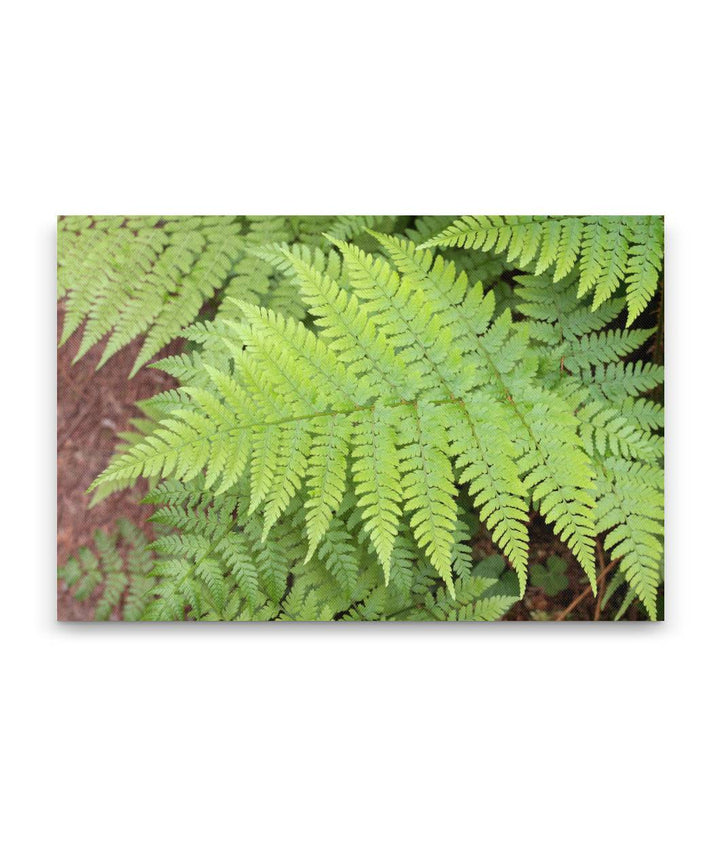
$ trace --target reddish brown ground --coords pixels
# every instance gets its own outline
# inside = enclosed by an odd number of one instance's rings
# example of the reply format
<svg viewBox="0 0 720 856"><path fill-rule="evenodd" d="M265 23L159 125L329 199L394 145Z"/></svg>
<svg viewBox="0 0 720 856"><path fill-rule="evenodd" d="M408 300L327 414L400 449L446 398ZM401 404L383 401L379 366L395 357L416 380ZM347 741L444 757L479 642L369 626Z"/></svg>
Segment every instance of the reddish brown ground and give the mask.
<svg viewBox="0 0 720 856"><path fill-rule="evenodd" d="M158 370L143 367L132 380L128 376L141 343L134 343L121 351L97 372L95 367L102 353L102 344L96 346L76 364L71 364L79 343L77 334L58 351L57 364L57 561L60 566L81 546L91 543L94 531L99 528L109 531L117 518L125 517L148 531L147 521L151 508L137 504L144 494L140 486L113 495L93 508L89 508L90 495L86 493L88 486L107 464L114 450L117 432L128 429L130 419L140 415L133 403L176 385L170 377ZM72 598L62 582L58 582L58 620L89 620L94 602L79 603ZM169 345L161 354L179 353L180 345ZM58 307L58 331L62 330L62 310Z"/></svg>

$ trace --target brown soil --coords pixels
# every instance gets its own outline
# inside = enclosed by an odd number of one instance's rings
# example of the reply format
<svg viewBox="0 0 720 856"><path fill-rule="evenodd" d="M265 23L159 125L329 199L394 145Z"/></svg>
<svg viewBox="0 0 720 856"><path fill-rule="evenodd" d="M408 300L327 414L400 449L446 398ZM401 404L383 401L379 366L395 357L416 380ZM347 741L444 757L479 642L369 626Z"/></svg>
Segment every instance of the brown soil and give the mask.
<svg viewBox="0 0 720 856"><path fill-rule="evenodd" d="M57 561L60 566L81 546L91 544L94 531L99 528L109 531L117 518L125 517L148 532L147 519L152 509L139 504L143 491L141 485L115 494L89 509L90 496L86 491L91 482L106 466L114 450L117 432L129 429L129 419L141 415L133 403L175 386L174 380L161 371L145 367L132 379L128 377L141 343L136 341L122 350L97 372L95 367L103 351L102 343L94 347L74 366L72 362L81 336L77 334L58 351L57 364ZM57 616L59 620L90 620L94 601L80 603L74 600L62 582L58 582ZM160 357L181 351L181 343L177 341L163 350ZM58 333L62 329L63 311L59 306L57 315Z"/></svg>

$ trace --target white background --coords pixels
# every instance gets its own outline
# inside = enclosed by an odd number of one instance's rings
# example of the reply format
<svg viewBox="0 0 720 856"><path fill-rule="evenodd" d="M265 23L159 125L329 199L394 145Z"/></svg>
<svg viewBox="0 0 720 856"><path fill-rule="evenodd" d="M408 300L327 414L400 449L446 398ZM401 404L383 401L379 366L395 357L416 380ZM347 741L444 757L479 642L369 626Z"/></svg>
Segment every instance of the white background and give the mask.
<svg viewBox="0 0 720 856"><path fill-rule="evenodd" d="M375 3L66 2L13 4L5 9L2 30L2 108L3 470L2 655L0 843L7 854L366 853L711 853L717 845L717 662L720 585L717 536L718 246L717 22L712 3L691 2ZM668 425L667 622L657 626L81 626L55 625L54 218L58 213L665 213L667 220L667 383Z"/></svg>

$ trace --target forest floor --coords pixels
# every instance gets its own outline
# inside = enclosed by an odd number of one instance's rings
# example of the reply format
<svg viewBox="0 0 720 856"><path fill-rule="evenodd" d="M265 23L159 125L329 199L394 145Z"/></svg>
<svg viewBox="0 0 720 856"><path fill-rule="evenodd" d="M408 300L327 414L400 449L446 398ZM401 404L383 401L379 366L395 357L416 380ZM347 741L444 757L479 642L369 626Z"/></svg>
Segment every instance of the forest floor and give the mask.
<svg viewBox="0 0 720 856"><path fill-rule="evenodd" d="M152 512L152 507L138 504L144 493L141 486L118 492L90 509L91 495L86 492L89 485L106 466L115 448L118 432L128 430L130 419L141 415L133 403L175 386L174 380L160 370L143 367L132 380L128 377L141 343L139 339L122 350L97 372L95 367L103 351L103 344L96 345L73 366L72 362L81 337L77 334L58 350L57 359L57 562L60 567L81 546L91 544L96 529L110 531L117 518L124 517L151 534L147 519ZM83 621L91 618L97 597L82 603L75 600L62 582L58 581L57 616L59 620ZM179 342L164 349L162 356L181 351ZM60 306L57 315L58 337L62 328L63 312Z"/></svg>
<svg viewBox="0 0 720 856"><path fill-rule="evenodd" d="M82 546L91 545L96 528L109 532L118 518L125 517L152 536L152 529L148 521L153 507L139 504L144 492L142 484L113 494L92 508L87 488L108 463L116 445L117 433L129 429L131 419L142 415L133 403L175 386L173 379L159 370L143 367L132 380L128 376L140 347L139 340L124 348L97 372L95 367L103 351L103 343L96 345L76 364L72 363L81 337L77 334L58 350L57 365L57 559L59 567ZM567 560L568 588L550 598L542 589L529 585L524 598L511 609L504 621L551 621L561 617L568 620L604 620L612 618L617 604L611 603L601 616L596 608L597 600L588 593L576 603L587 588L587 579L568 550L538 516L534 514L530 526L530 563L544 563L551 554ZM63 582L58 581L57 616L59 620L82 621L91 619L99 594L82 603L74 599ZM473 546L477 558L498 552L489 538L478 538ZM644 613L634 604L625 616L625 620L644 620ZM183 343L179 340L164 349L159 356L180 352ZM62 329L62 306L57 315L58 331Z"/></svg>

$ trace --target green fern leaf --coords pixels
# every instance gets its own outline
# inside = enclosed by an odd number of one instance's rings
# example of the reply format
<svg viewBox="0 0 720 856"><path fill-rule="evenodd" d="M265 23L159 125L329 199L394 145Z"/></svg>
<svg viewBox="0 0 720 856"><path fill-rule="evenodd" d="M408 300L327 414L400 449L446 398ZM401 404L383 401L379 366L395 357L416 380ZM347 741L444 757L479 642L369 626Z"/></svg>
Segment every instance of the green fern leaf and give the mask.
<svg viewBox="0 0 720 856"><path fill-rule="evenodd" d="M643 310L657 289L659 274L662 267L663 243L663 219L656 217L641 218L639 222L634 223L632 229L632 244L629 249L629 256L626 267L627 274L628 326L634 321Z"/></svg>
<svg viewBox="0 0 720 856"><path fill-rule="evenodd" d="M614 459L608 462L598 483L597 524L600 532L609 530L604 542L605 550L609 551L611 558L620 560L620 569L632 589L647 609L652 620L656 619L656 602L663 548L662 540L663 500L661 471L656 467Z"/></svg>
<svg viewBox="0 0 720 856"><path fill-rule="evenodd" d="M384 571L386 584L390 582L391 558L398 529L402 497L400 479L397 463L398 459L397 439L391 412L377 407L361 413L355 426L353 475L358 496L358 505L363 508L363 516L366 528Z"/></svg>
<svg viewBox="0 0 720 856"><path fill-rule="evenodd" d="M344 494L346 479L346 464L352 428L352 423L343 415L331 415L313 420L314 435L308 463L308 496L305 506L307 512L306 525L309 545L306 560L311 557L329 526L333 514L339 507Z"/></svg>
<svg viewBox="0 0 720 856"><path fill-rule="evenodd" d="M582 246L579 265L580 269L580 275L578 287L578 298L582 296L595 287L603 272L606 265L606 254L607 232L604 223L597 222L586 224L583 229Z"/></svg>
<svg viewBox="0 0 720 856"><path fill-rule="evenodd" d="M467 483L475 505L480 510L480 520L486 524L499 548L505 553L518 573L523 595L526 583L529 539L527 528L529 513L525 490L517 463L517 450L508 431L508 421L499 404L491 399L477 397L447 407L451 411L447 419L451 453L456 459L456 466L460 472L459 483Z"/></svg>
<svg viewBox="0 0 720 856"><path fill-rule="evenodd" d="M583 222L578 218L567 218L561 221L562 232L559 240L555 271L552 281L557 283L570 273L575 265L581 248L583 233Z"/></svg>
<svg viewBox="0 0 720 856"><path fill-rule="evenodd" d="M402 492L406 511L411 514L410 525L420 547L426 550L429 559L447 585L451 595L455 592L452 577L452 559L453 535L457 518L451 462L447 454L449 446L440 412L432 405L419 405L402 416L399 425L399 433L404 443L400 465L402 476Z"/></svg>

